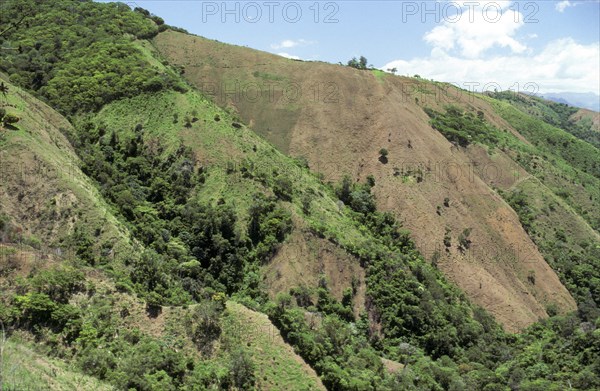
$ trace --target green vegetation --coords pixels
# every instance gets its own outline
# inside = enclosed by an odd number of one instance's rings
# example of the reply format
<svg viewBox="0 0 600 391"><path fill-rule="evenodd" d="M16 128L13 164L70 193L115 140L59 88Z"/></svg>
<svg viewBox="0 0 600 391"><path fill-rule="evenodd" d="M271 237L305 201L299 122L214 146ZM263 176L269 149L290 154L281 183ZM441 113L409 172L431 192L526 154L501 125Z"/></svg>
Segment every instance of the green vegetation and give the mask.
<svg viewBox="0 0 600 391"><path fill-rule="evenodd" d="M227 348L243 349L237 353L239 367L248 369L248 365L255 365L254 371L246 371L252 374L245 379L252 380L257 389L281 389L300 390L304 391L322 389L316 378L308 378L305 374L309 367L297 361L285 351L290 348L281 338L277 329L268 319L266 315L251 311L245 307L235 302L228 302L223 319L223 345ZM252 359L249 364L248 356Z"/></svg>
<svg viewBox="0 0 600 391"><path fill-rule="evenodd" d="M596 230L600 230L600 213L596 202L600 199L600 181L598 177L598 169L600 165L600 151L588 143L579 140L562 130L548 125L541 121L522 113L507 103L490 99L490 103L507 122L513 126L534 145L527 144L509 132L501 130L486 122L482 113L473 114L449 105L444 114L425 107L425 110L431 118L432 127L438 130L450 141L464 147L474 142L486 145L491 154L496 147L508 154L527 171L545 184L554 194L559 195Z"/></svg>
<svg viewBox="0 0 600 391"><path fill-rule="evenodd" d="M597 148L600 148L600 133L592 128L592 121L588 118L578 122L574 121L571 117L580 109L562 103L558 103L531 96L527 96L522 94L518 94L508 91L490 93L493 98L509 102L514 107L527 114L537 118L553 126L564 130L581 140L585 141Z"/></svg>
<svg viewBox="0 0 600 391"><path fill-rule="evenodd" d="M71 389L95 391L115 390L112 386L100 381L93 377L81 374L76 368L70 368L59 360L50 358L40 354L30 347L31 344L18 341L9 340L4 343L2 366L0 370L2 380L3 390L24 390Z"/></svg>
<svg viewBox="0 0 600 391"><path fill-rule="evenodd" d="M461 146L465 147L474 142L490 145L498 144L501 138L497 133L493 131L492 127L486 123L482 112L475 114L468 112L464 112L459 108L455 106L448 106L445 114L440 113L428 108L423 109L431 118L431 123L432 127L440 132L450 141L456 143Z"/></svg>
<svg viewBox="0 0 600 391"><path fill-rule="evenodd" d="M368 68L367 64L368 60L363 56L362 56L358 59L355 57L348 61L347 66L358 69L363 70L369 69Z"/></svg>
<svg viewBox="0 0 600 391"><path fill-rule="evenodd" d="M600 380L595 376L589 377L599 363L590 359L598 337L585 316L580 318L574 315L554 318L533 326L519 336L506 335L485 311L471 305L457 289L449 284L433 266L425 262L415 249L406 232L402 232L392 216L375 211L369 184L355 185L347 176L335 189L337 196L352 209L349 213L357 224L368 227L365 231L373 235L369 249L345 248L363 261L367 269L367 286L371 312L382 329L378 332L372 328L366 314L353 321L346 315L343 304L329 298L326 286L310 289L299 287L277 297L276 303L267 305L266 311L285 337L302 357L320 373L326 388L336 390L359 389L502 389L506 386L536 389L540 384L558 390L570 385L575 389L592 389ZM406 366L401 374L391 374L385 371L377 357L382 355ZM317 327L307 320L307 312L318 315ZM311 297L316 289L318 297L317 305L313 305ZM467 243L470 230L465 229L461 236ZM542 345L545 353L539 356Z"/></svg>
<svg viewBox="0 0 600 391"><path fill-rule="evenodd" d="M553 154L561 158L574 168L592 175L597 178L600 178L600 150L589 143L581 140L566 132L575 125L570 124L563 116L557 124L554 120L549 124L541 120L526 114L516 109L511 104L508 108L505 104L498 102L499 112L518 132L524 136L531 142L541 151ZM564 125L565 128L559 130L558 125Z"/></svg>
<svg viewBox="0 0 600 391"><path fill-rule="evenodd" d="M508 122L533 143L534 147L528 146L514 137L486 123L482 115L463 113L454 107L448 107L445 114L425 109L432 119L432 126L441 132L449 140L466 147L472 140L492 147L498 144L502 150L516 154L516 160L530 173L542 181L555 193L536 190L544 187L531 188L524 184L511 191L498 191L517 213L522 225L540 249L546 260L557 272L561 280L577 300L581 320L593 322L600 314L598 307L600 296L597 288L600 281L599 244L592 229L581 223L562 203L566 203L579 212L592 228L598 230L600 223L596 202L587 202L600 199L598 191L600 184L595 173L600 164L600 152L588 143L578 140L564 131L524 114L503 102L491 101ZM555 117L545 117L546 121L565 125L565 118L574 112L567 107L548 103L546 107L556 108ZM567 235L564 230L558 229L557 224L564 223L565 219L574 220L577 224L577 234ZM525 98L508 92L494 95L505 100L518 100L523 104L528 102ZM463 249L469 243L466 230L459 238L459 244ZM578 198L572 197L566 189L574 189L573 194L581 193ZM449 246L450 237L446 235L445 245ZM562 117L562 122L556 122Z"/></svg>
<svg viewBox="0 0 600 391"><path fill-rule="evenodd" d="M540 248L549 264L557 273L578 303L579 314L582 319L593 323L600 315L600 310L597 305L600 301L600 244L589 239L581 239L574 235L566 235L563 229L556 226L550 227L541 220L544 214L552 213L550 209L540 210L527 198L528 190L517 189L511 192L499 192L517 213L521 223L527 232ZM555 209L559 207L554 201L550 208Z"/></svg>
<svg viewBox="0 0 600 391"><path fill-rule="evenodd" d="M187 87L176 71L163 63L146 40L165 29L164 21L142 9L130 10L125 4L51 0L46 2L3 3L0 24L19 19L24 7L30 7L24 24L15 25L0 37L1 45L17 49L2 57L0 66L14 82L36 93L69 118L74 126L63 131L80 159L81 170L94 186L85 189L103 201L101 211L112 216L132 243L121 247L103 237L102 227L81 217L60 244L70 249L68 257L51 257L39 264L26 260L40 251L44 242L31 234L24 238L9 214L0 214L0 238L12 244L0 247L1 267L0 321L7 327L9 351L17 349L18 338L34 341L37 354L68 362L80 381L63 375L64 387L105 388L151 390L257 389L263 385L288 389L313 389L317 383L281 344L271 345L263 329L252 335L239 330L241 324L270 325L265 313L297 353L315 370L329 390L536 390L593 389L600 388L598 298L598 265L588 259L599 259L597 245L577 243L584 250L576 256L538 241L578 299L580 311L539 322L520 335L508 334L482 309L474 305L435 268L440 253L429 264L416 249L407 232L391 214L376 210L373 176L358 184L346 175L338 185L326 186L302 161L285 156L240 124L239 120ZM530 164L535 154L551 153L548 144L560 142L556 169L588 186L597 184L595 148L537 122L528 123L539 133L523 133L539 140L532 148L486 123L484 116L449 107L444 114L427 109L434 127L462 147L475 143L514 149L522 166L535 172ZM366 307L356 306L358 281L354 278L338 299L323 276L317 286L297 286L270 299L263 272L298 225L355 259L365 270ZM522 193L504 194L534 238L542 237L537 210ZM587 221L600 222L587 203L566 195L563 203L588 211ZM465 227L458 237L459 249L469 250L471 229ZM28 381L5 384L16 387L44 387L39 379ZM347 65L366 70L367 59L351 60ZM389 372L382 357L403 368ZM556 231L556 238L567 243L566 233ZM259 73L253 76L272 80L277 76ZM387 161L388 150L381 148L380 159ZM562 184L558 179L550 185L556 191ZM519 115L506 111L509 122ZM251 314L240 303L260 312ZM590 152L586 159L574 155ZM593 198L598 190L587 190Z"/></svg>
<svg viewBox="0 0 600 391"><path fill-rule="evenodd" d="M138 12L132 12L124 3L100 4L92 5L88 2L54 0L41 2L30 0L26 2L14 1L3 2L0 25L4 25L19 18L24 7L30 7L32 16L26 19L27 28L15 29L0 37L0 43L4 48L15 49L3 51L0 68L9 74L12 81L41 95L63 114L73 114L79 111L97 110L105 104L119 98L136 95L142 91L157 91L167 88L186 89L172 71L161 71L148 65L144 55L134 43L135 38L152 38L159 30L156 21Z"/></svg>

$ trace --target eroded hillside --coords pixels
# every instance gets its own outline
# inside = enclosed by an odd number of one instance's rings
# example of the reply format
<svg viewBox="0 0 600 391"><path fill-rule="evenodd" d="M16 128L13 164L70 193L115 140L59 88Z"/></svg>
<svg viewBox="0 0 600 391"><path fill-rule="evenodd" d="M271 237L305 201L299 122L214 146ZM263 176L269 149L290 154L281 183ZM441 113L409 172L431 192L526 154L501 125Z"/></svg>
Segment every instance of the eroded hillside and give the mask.
<svg viewBox="0 0 600 391"><path fill-rule="evenodd" d="M394 213L410 231L419 249L431 259L476 302L490 311L510 330L518 330L546 315L546 306L554 304L564 311L573 310L575 303L522 227L517 215L494 189L516 187L531 175L514 160L514 156L499 149L492 150L473 144L465 148L453 144L430 126L424 107L442 111L446 105L453 104L465 111L481 114L489 124L508 132L526 145L527 140L498 115L488 102L449 85L425 82L418 79L397 77L377 71L360 71L350 68L321 63L305 63L176 32L164 32L154 39L156 47L171 63L182 67L185 77L221 105L230 109L260 134L291 155L306 157L312 170L323 173L328 180L337 182L347 173L358 182L373 174L376 184L374 191L380 208ZM387 157L380 157L380 149L387 149ZM468 249L460 243L469 240Z"/></svg>

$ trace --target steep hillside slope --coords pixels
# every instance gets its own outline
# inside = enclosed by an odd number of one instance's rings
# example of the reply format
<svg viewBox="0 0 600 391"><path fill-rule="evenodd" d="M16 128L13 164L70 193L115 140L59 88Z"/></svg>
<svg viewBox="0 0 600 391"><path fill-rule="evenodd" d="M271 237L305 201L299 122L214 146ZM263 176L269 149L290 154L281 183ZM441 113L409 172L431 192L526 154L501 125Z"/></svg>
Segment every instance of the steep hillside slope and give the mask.
<svg viewBox="0 0 600 391"><path fill-rule="evenodd" d="M104 257L131 250L133 244L128 231L114 216L112 210L102 198L94 184L80 169L81 162L64 134L72 133L72 126L66 119L48 106L8 81L5 75L0 74L0 78L10 92L0 104L8 113L16 116L20 119L17 123L3 127L0 131L0 173L3 185L0 189L0 211L12 225L11 232L4 240L29 244L40 250L66 257L73 257L87 251L98 256L105 250ZM88 259L92 264L96 259Z"/></svg>
<svg viewBox="0 0 600 391"><path fill-rule="evenodd" d="M209 85L198 91L179 75L187 70L163 57L149 39L172 28L144 9L74 0L5 1L0 25L25 14L25 21L0 37L1 47L12 48L0 60L0 68L9 74L6 113L2 112L2 157L9 159L0 219L0 317L13 344L18 337L31 342L37 353L68 361L70 366L122 390L271 389L391 390L406 389L592 389L600 387L594 353L598 343L597 275L584 257L595 256L586 237L594 234L594 177L586 171L596 163L575 153L588 147L538 121L528 122L535 131L519 128L523 123L512 105L486 97L460 96L446 85L323 64L304 64L283 59L274 69L252 69L251 77L270 83L293 83L296 74L323 84L323 79L309 70L313 66L333 80L323 101L318 90L292 97L294 87L274 86L269 99L284 97L287 101L261 105L244 95L220 106L207 98ZM510 243L536 249L519 224L552 256L563 278L579 299L591 296L590 304L579 301L578 313L558 314L573 307L571 298L537 252L531 256ZM233 75L249 76L245 61L263 66L262 54L244 49L234 56L225 56ZM78 168L69 176L28 169L25 181L13 170L22 161L39 161L55 170L72 161ZM72 192L65 210L40 198L19 204L28 194L25 185L35 186L50 200L61 192ZM506 333L494 319L443 275L439 268L470 289L469 295L488 306L515 334ZM566 233L548 228L560 218L577 239L560 248L547 246L546 236L566 237ZM289 157L250 129L245 122L258 126L292 155L307 147L301 157ZM546 211L543 202L554 197L558 186L576 193ZM419 230L421 253L395 216ZM357 96L330 97L337 85L355 89ZM458 176L451 168L469 161L474 174ZM18 88L15 83L46 101L65 118ZM471 287L464 275L466 265L477 274ZM480 254L491 246L514 253ZM505 169L492 177L485 168L490 164ZM555 315L522 330L523 326L546 314ZM225 53L239 49L217 44L212 49ZM339 183L325 183L309 166ZM532 205L524 204L520 190L530 192ZM439 156L453 158L437 171ZM549 176L547 189L537 186L543 175ZM279 67L287 67L294 77L277 74ZM579 280L591 268L593 278L587 283ZM402 164L408 156L429 160ZM404 141L398 130L405 126L410 139ZM292 126L312 132L304 134L288 130ZM410 99L397 103L405 94L409 82ZM44 118L49 121L49 129L39 129ZM560 153L548 152L553 141ZM316 134L332 124L331 133ZM539 161L543 173L531 169ZM491 266L480 259L499 261Z"/></svg>
<svg viewBox="0 0 600 391"><path fill-rule="evenodd" d="M5 390L38 390L61 391L79 390L84 391L104 391L115 390L112 386L99 381L92 377L70 370L64 363L39 354L26 345L9 340L4 348L5 357L2 363L3 383Z"/></svg>
<svg viewBox="0 0 600 391"><path fill-rule="evenodd" d="M128 345L141 338L147 344L166 339L170 329L164 322L182 323L189 313L177 313L166 307L158 312L166 314L157 318L150 317L144 302L134 298L129 275L130 261L144 252L143 240L133 238L139 232L127 220L111 199L106 200L96 182L85 174L90 172L89 165L102 164L99 160L81 161L71 141L79 141L78 132L68 120L46 104L10 82L6 75L0 73L0 78L6 88L0 107L16 121L4 122L0 128L0 242L5 243L0 246L0 322L5 323L9 338L4 347L0 382L4 387L58 390L77 389L114 389L96 378L101 378L121 389L126 385L143 384L146 389L165 389L169 383L165 381L152 387L152 380L143 377L152 373L152 366L136 380L134 375L108 378L106 365L115 371L109 361L101 365L94 364L94 350L103 333L119 324L126 330L122 336L112 334L105 343L114 345L107 349L113 356L133 354ZM288 372L296 375L287 379L280 373L260 370L262 383L295 380L301 385L321 384L315 373L304 364L303 370L291 367ZM66 363L31 351L14 338L24 329L24 338L37 338L39 349L62 358L68 357L75 364L74 373L66 370ZM187 329L178 337L190 346L183 356L187 361L197 359L198 351ZM281 347L277 352L283 363L302 363L289 347ZM228 378L229 353L239 346L229 346L220 351L221 359L218 365L225 370L224 378ZM166 126L160 134L167 154L181 145L177 138L175 144L168 144ZM220 193L218 188L206 191L212 202ZM60 311L66 311L68 326L58 319ZM252 189L241 186L245 198L250 199ZM147 120L149 111L142 107L138 114ZM71 281L66 269L76 274L77 282ZM212 121L217 111L203 112ZM54 342L47 341L51 331L57 333ZM113 114L112 118L123 124L127 120ZM79 352L75 360L71 356L71 347ZM182 119L190 108L187 104L181 114ZM41 301L50 298L48 302L34 302L37 293ZM215 312L213 321L219 324L219 313ZM129 119L137 124L138 119L133 113ZM95 377L89 377L76 372L82 370ZM148 128L158 132L159 128L149 124ZM212 150L219 158L225 153ZM128 137L125 129L118 137ZM28 355L27 363L23 365L24 355ZM102 322L95 317L101 312ZM223 128L232 128L229 121ZM207 168L212 162L204 159ZM74 291L63 294L62 289ZM195 103L202 101L197 95ZM125 106L128 111L134 106Z"/></svg>
<svg viewBox="0 0 600 391"><path fill-rule="evenodd" d="M580 109L570 117L576 122L589 121L590 127L593 131L600 132L600 113L585 109Z"/></svg>
<svg viewBox="0 0 600 391"><path fill-rule="evenodd" d="M387 75L377 71L362 71L328 64L299 62L244 48L226 45L198 37L167 31L154 38L156 48L172 63L184 68L184 76L201 90L214 97L215 101L238 115L256 131L293 156L304 156L313 170L323 173L328 180L339 181L345 173L359 182L372 174L375 178L374 193L381 208L394 213L410 231L419 249L430 258L435 258L440 268L476 302L490 311L510 330L518 330L546 315L546 306L552 304L563 310L574 309L574 301L521 226L517 215L486 182L502 181L510 186L527 176L527 172L502 151L495 150L492 157L478 161L479 153L469 152L482 147L457 148L429 125L429 118L422 108L429 107L439 110L451 103L473 112L481 111L489 123L513 133L517 139L527 142L483 100L449 86ZM469 249L460 246L461 234L469 232ZM380 156L380 149L387 149L387 157ZM530 275L536 275L535 283L531 283Z"/></svg>
<svg viewBox="0 0 600 391"><path fill-rule="evenodd" d="M228 302L224 322L224 344L229 346L230 351L234 346L245 345L251 348L251 354L257 365L257 389L264 390L325 390L324 386L312 368L305 363L303 359L295 354L290 346L284 342L278 329L273 325L265 314L258 313L247 308L240 304L233 302Z"/></svg>
<svg viewBox="0 0 600 391"><path fill-rule="evenodd" d="M443 346L449 354L460 354L479 337L468 330L483 328L468 300L422 259L391 217L376 213L370 192L372 185L346 186L361 208L359 213L339 203L334 191L296 160L284 155L203 96L178 84L164 85L157 91L136 91L135 82L126 96L109 91L98 101L79 96L72 99L42 87L35 91L69 116L73 127L59 114L7 81L11 116L21 119L3 129L2 159L6 175L2 184L3 240L19 247L4 251L0 318L13 330L25 331L40 341L40 348L75 362L79 369L119 388L163 389L218 385L244 387L256 381L246 351L226 351L225 359L213 363L205 347L218 342L221 335L222 299L226 294L267 309L276 293L298 295L296 311L318 312L324 323L299 335L315 334L322 353L307 360L331 386L351 380L355 371L361 371L362 384L385 380L379 357L401 338L414 344L416 350L440 356L442 349L433 342L444 327L460 331ZM311 274L300 288L291 275L280 286L272 258L295 227L300 243L315 243L330 253L325 257L318 251ZM140 68L133 72L143 79L149 69L169 79L175 73L157 60L146 41L105 35L104 29L96 43L107 47L107 62L117 62L126 45L125 60L135 58ZM88 66L97 76L89 91L98 91L106 74L105 62L80 62L96 51L70 35L81 57L68 52L51 66L72 71L60 73L63 83L49 84L59 89L87 79ZM96 24L94 14L106 10L126 18L144 18L107 5L57 2L35 17L32 30L61 16L61 7L77 6L84 20ZM19 204L19 192L26 191L15 165L40 160L51 167L53 174L26 169L25 184L39 187L37 198ZM367 309L375 319L372 338L391 337L376 350L368 344L370 327L354 334L352 324ZM73 205L54 212L51 200L64 189L74 192ZM385 262L394 263L397 276L386 289L380 275ZM387 332L380 325L397 323L409 309L414 320ZM366 278L371 278L370 289L382 291L373 302L365 303ZM29 68L12 68L10 78L23 82ZM346 354L340 355L336 332L345 333ZM201 305L198 312L178 312L179 308L192 303ZM19 233L28 229L42 240L23 239ZM304 384L318 383L312 373L302 372ZM185 326L172 339L168 323ZM390 299L402 306L392 311L381 304ZM345 264L349 272L338 281L338 264ZM72 162L74 174L68 176L59 170ZM292 254L306 262L305 256L291 243ZM366 358L357 361L351 351L359 349ZM31 30L18 31L17 39L27 39ZM267 286L262 277L273 270L274 277ZM284 314L272 313L279 323L289 318ZM22 251L33 252L33 262L20 255ZM10 57L7 61L15 67L25 64ZM46 254L46 243L52 248L57 256ZM371 277L363 269L373 265ZM77 218L71 217L69 207L76 210ZM24 144L26 154L15 153ZM44 43L34 50L46 51Z"/></svg>

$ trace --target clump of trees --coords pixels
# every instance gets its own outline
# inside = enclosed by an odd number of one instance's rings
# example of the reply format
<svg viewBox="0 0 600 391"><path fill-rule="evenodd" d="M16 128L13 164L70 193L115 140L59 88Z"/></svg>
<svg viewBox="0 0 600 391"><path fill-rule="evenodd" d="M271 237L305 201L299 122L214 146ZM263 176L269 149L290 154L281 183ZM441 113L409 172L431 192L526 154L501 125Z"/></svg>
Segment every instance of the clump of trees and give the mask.
<svg viewBox="0 0 600 391"><path fill-rule="evenodd" d="M126 35L142 38L151 38L158 33L159 18L149 19L142 13L130 11L125 5L116 7L106 4L91 4L84 2L55 1L51 2L36 2L34 6L36 16L33 23L30 17L14 28L5 30L3 38L16 50L4 50L0 62L0 69L11 74L11 81L31 90L38 92L63 114L71 115L79 111L92 111L113 100L136 95L143 91L152 92L167 89L186 90L185 86L172 71L162 71L146 65L144 55ZM17 2L6 2L0 17L0 25L8 26L22 17L22 6ZM56 28L56 21L60 21L61 29Z"/></svg>
<svg viewBox="0 0 600 391"><path fill-rule="evenodd" d="M368 68L368 64L367 66L368 60L363 56L362 56L358 59L354 57L350 60L347 62L347 66L358 69L363 70L369 69Z"/></svg>
<svg viewBox="0 0 600 391"><path fill-rule="evenodd" d="M497 144L499 140L496 132L482 117L470 112L466 112L455 106L451 105L446 108L445 114L429 108L424 109L431 119L430 122L432 127L440 132L450 141L456 143L462 147L466 147L473 142L479 142L488 145L493 145Z"/></svg>

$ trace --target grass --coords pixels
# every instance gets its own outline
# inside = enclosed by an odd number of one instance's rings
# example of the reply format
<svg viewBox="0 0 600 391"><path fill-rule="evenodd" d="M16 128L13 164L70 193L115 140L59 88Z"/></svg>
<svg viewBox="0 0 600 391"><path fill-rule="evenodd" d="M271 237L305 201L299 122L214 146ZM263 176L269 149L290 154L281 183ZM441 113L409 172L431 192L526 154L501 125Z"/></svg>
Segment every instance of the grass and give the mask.
<svg viewBox="0 0 600 391"><path fill-rule="evenodd" d="M78 224L85 226L91 232L97 228L101 228L101 235L95 239L99 243L111 240L126 246L128 242L127 229L113 216L111 208L104 200L90 179L85 176L79 168L80 162L61 131L68 133L71 126L63 117L28 94L5 80L9 87L8 103L16 107L15 112L22 119L16 124L18 130L5 130L5 140L0 146L0 176L15 188L20 188L24 196L22 201L42 206L37 216L31 216L29 223L46 225L52 233L40 240L46 245L56 246L71 233L72 227ZM55 224L56 213L64 220L62 224ZM58 202L59 199L71 201Z"/></svg>
<svg viewBox="0 0 600 391"><path fill-rule="evenodd" d="M74 371L68 365L61 361L40 355L25 344L13 341L9 339L4 348L4 355L2 364L3 386L6 391L34 391L42 390L63 391L77 390L104 391L113 390L114 388L96 379Z"/></svg>
<svg viewBox="0 0 600 391"><path fill-rule="evenodd" d="M252 311L240 304L229 301L223 321L223 337L224 344L233 347L241 346L250 350L252 359L256 366L257 389L264 390L288 390L292 391L317 390L324 390L323 386L309 366L303 362L283 340L278 330L269 320L266 315Z"/></svg>
<svg viewBox="0 0 600 391"><path fill-rule="evenodd" d="M566 198L568 205L585 219L590 226L596 230L600 230L600 211L597 206L600 199L600 180L597 176L600 169L600 152L591 145L578 139L564 131L547 124L540 120L528 117L509 104L486 97L501 116L534 145L527 145L515 139L507 145L513 150L517 161L530 173L536 177L556 194L567 192L573 196Z"/></svg>
<svg viewBox="0 0 600 391"><path fill-rule="evenodd" d="M277 81L282 81L286 79L282 76L276 75L265 72L255 71L254 73L253 71L253 76L264 80Z"/></svg>
<svg viewBox="0 0 600 391"><path fill-rule="evenodd" d="M376 69L372 69L371 71L372 73L380 83L384 83L387 76L387 73L383 71Z"/></svg>
<svg viewBox="0 0 600 391"><path fill-rule="evenodd" d="M196 198L200 202L216 203L220 199L235 205L242 219L246 214L256 192L269 192L277 175L288 177L292 181L293 193L292 206L307 222L310 227L344 246L358 247L369 242L369 238L359 231L345 211L340 211L335 197L316 175L305 168L299 167L294 160L275 149L270 143L246 128L238 129L232 126L235 118L196 92L191 91L184 94L173 92L164 92L152 95L147 94L114 102L106 106L96 117L95 122L105 124L108 129L120 129L123 135L131 135L137 123L142 123L146 137L156 138L165 149L165 153L178 147L182 142L191 147L203 168L209 171L206 183L197 190ZM306 216L302 211L301 198L306 193L315 194L311 214ZM196 112L198 121L185 128L181 118L192 111ZM252 167L250 177L242 176L241 168L243 164ZM173 113L178 113L179 122L173 123ZM215 116L221 119L215 122Z"/></svg>

